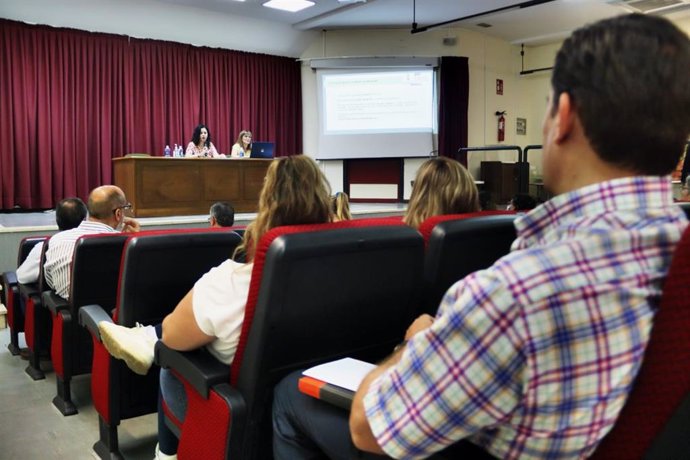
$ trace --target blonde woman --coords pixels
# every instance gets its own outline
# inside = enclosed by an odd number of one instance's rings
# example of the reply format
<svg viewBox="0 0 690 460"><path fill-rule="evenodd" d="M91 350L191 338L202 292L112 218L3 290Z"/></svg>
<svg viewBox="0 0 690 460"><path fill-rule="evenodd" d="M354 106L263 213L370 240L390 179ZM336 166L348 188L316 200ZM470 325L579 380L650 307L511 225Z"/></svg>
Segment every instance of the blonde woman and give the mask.
<svg viewBox="0 0 690 460"><path fill-rule="evenodd" d="M239 134L236 143L232 146L231 155L230 153L231 158L249 158L251 154L252 135L251 131L243 130Z"/></svg>
<svg viewBox="0 0 690 460"><path fill-rule="evenodd" d="M331 197L332 210L333 214L333 221L335 222L347 220L351 220L352 218L351 213L349 207L349 197L346 193L342 192L338 192Z"/></svg>
<svg viewBox="0 0 690 460"><path fill-rule="evenodd" d="M98 324L105 345L111 355L124 360L130 369L145 375L153 362L153 350L158 337L170 348L185 351L205 346L217 359L226 364L232 363L239 340L250 283L254 256L261 237L273 228L285 225L324 223L331 221L330 188L327 181L314 161L307 156L299 155L272 160L260 196L257 218L247 226L240 249L246 254L247 264L228 260L206 273L163 321L162 325L128 328L105 322ZM168 370L160 369L160 394L167 406L179 420L183 420L186 413L186 395L181 382ZM155 454L157 459L176 459L178 440L166 425L163 414L159 412L158 427L158 443Z"/></svg>
<svg viewBox="0 0 690 460"><path fill-rule="evenodd" d="M423 163L416 174L408 207L403 220L407 225L416 228L427 218L438 215L475 212L480 210L479 199L479 193L472 177L465 167L456 161L445 157L436 157Z"/></svg>

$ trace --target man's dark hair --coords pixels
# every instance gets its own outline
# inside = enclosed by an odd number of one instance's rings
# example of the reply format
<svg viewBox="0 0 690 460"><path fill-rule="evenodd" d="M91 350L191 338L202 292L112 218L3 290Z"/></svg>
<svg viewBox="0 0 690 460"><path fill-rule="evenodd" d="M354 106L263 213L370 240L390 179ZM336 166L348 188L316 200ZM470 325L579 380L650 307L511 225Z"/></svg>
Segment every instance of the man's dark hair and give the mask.
<svg viewBox="0 0 690 460"><path fill-rule="evenodd" d="M56 207L56 222L60 231L67 230L77 227L87 216L87 207L81 199L77 198L66 198L59 202Z"/></svg>
<svg viewBox="0 0 690 460"><path fill-rule="evenodd" d="M227 202L216 202L211 206L210 213L216 220L218 224L223 227L231 227L234 223L234 208Z"/></svg>
<svg viewBox="0 0 690 460"><path fill-rule="evenodd" d="M563 44L557 55L551 81L553 92L552 115L557 108L559 95L564 92L569 94L583 126L584 131L593 148L603 161L647 175L668 175L677 165L690 129L690 42L685 34L667 20L659 17L633 14L600 21L577 30Z"/></svg>
<svg viewBox="0 0 690 460"><path fill-rule="evenodd" d="M537 206L537 200L532 196L528 194L522 193L518 193L512 198L511 203L514 211L525 211L533 209Z"/></svg>

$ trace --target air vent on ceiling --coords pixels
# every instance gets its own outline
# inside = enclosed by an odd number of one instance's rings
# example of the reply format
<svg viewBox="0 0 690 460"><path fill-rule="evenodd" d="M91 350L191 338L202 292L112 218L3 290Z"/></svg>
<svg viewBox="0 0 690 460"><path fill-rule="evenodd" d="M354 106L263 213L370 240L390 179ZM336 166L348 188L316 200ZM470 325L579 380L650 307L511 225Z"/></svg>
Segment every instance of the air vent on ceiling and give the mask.
<svg viewBox="0 0 690 460"><path fill-rule="evenodd" d="M648 14L661 14L677 10L677 9L690 7L690 0L613 0L608 3L610 3L619 5L626 9L637 13Z"/></svg>

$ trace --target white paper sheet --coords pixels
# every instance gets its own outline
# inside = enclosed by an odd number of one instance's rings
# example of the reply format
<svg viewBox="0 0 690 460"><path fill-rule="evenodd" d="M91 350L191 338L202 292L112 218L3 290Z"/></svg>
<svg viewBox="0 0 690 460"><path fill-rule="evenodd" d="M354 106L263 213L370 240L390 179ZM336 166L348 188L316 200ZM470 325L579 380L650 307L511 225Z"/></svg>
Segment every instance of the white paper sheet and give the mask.
<svg viewBox="0 0 690 460"><path fill-rule="evenodd" d="M377 366L376 365L351 358L344 358L339 360L327 363L313 367L304 371L303 375L307 376L338 386L352 391L356 391L359 385L366 375Z"/></svg>

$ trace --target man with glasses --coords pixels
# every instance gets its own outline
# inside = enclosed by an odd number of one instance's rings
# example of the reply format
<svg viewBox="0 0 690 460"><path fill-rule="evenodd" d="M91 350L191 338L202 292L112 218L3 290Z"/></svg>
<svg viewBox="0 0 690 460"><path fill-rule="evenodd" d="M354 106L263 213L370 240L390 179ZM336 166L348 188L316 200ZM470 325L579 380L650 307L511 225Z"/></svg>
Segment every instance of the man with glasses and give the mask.
<svg viewBox="0 0 690 460"><path fill-rule="evenodd" d="M78 238L84 235L105 233L126 232L136 232L140 230L140 224L131 217L133 211L132 206L126 199L124 192L118 187L111 185L104 185L96 188L90 193L87 206L89 215L78 227L58 233L51 237L46 255L46 261L44 265L45 276L48 284L57 294L65 299L69 299L70 283L70 267L75 245Z"/></svg>

